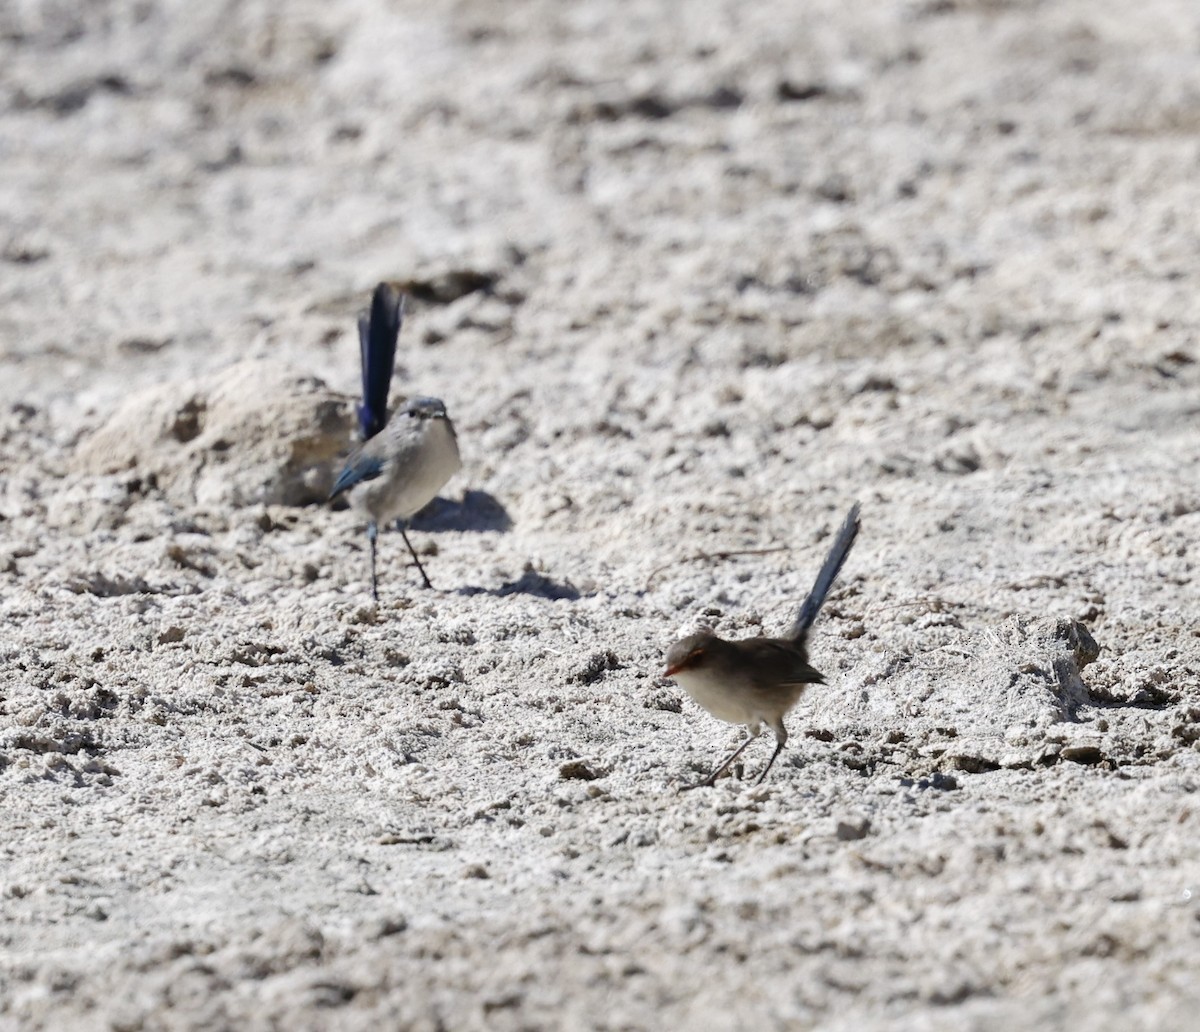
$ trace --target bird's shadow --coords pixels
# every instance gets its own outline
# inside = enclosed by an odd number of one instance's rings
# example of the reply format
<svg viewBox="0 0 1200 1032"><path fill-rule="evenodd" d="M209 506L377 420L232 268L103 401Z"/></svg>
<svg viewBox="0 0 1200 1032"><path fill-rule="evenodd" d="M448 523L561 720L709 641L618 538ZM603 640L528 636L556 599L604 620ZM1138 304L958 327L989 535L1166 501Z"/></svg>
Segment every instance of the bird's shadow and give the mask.
<svg viewBox="0 0 1200 1032"><path fill-rule="evenodd" d="M467 490L460 502L438 497L409 522L409 526L413 529L429 532L449 531L472 532L506 532L511 529L512 521L503 504L489 492L478 490Z"/></svg>
<svg viewBox="0 0 1200 1032"><path fill-rule="evenodd" d="M427 532L449 531L472 532L506 532L511 529L512 521L503 504L489 492L478 490L467 490L460 502L438 497L410 522L410 528ZM486 588L470 586L459 588L456 593L464 596L485 595L504 597L519 594L554 600L575 601L582 597L581 592L568 581L560 582L542 574L527 564L520 577L505 583L497 588Z"/></svg>
<svg viewBox="0 0 1200 1032"><path fill-rule="evenodd" d="M516 594L523 594L551 600L562 600L575 601L582 597L581 592L573 585L568 582L558 582L536 571L531 565L527 565L521 576L516 580L507 582L497 588L465 587L458 589L456 593L465 596L471 596L483 594L495 597L504 597Z"/></svg>

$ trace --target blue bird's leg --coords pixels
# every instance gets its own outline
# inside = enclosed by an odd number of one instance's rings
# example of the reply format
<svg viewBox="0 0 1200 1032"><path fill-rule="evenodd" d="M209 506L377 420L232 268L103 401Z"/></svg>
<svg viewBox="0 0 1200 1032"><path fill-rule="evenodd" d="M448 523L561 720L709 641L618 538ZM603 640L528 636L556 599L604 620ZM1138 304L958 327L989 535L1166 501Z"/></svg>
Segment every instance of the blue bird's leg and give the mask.
<svg viewBox="0 0 1200 1032"><path fill-rule="evenodd" d="M420 573L423 579L425 587L429 589L434 588L424 569L412 545L407 536L403 520L397 520L397 528L400 532Z"/></svg>
<svg viewBox="0 0 1200 1032"><path fill-rule="evenodd" d="M376 566L376 546L378 529L376 522L373 520L368 523L367 532L370 548L370 578L372 595L374 600L378 601Z"/></svg>

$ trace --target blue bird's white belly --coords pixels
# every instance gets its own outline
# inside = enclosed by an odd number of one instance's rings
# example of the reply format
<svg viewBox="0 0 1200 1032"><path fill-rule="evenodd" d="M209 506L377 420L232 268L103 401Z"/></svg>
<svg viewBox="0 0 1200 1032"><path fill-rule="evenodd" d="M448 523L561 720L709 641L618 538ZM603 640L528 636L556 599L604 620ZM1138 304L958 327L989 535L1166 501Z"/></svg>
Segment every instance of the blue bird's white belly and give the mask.
<svg viewBox="0 0 1200 1032"><path fill-rule="evenodd" d="M408 519L426 506L446 483L462 466L454 433L447 419L422 420L418 428L407 425L384 428L387 436L384 467L379 477L360 486L352 498L352 504L380 523L385 523L393 519Z"/></svg>

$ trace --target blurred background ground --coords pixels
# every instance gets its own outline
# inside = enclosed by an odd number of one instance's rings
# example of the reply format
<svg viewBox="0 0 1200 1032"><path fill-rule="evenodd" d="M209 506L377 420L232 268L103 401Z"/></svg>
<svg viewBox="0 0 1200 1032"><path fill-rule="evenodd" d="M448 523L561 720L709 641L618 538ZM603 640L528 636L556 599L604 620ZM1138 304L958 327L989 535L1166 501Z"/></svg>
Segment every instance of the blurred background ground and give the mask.
<svg viewBox="0 0 1200 1032"><path fill-rule="evenodd" d="M12 2L0 7L0 905L0 1028L21 1028L1190 1028L1196 1008L1200 692L1194 545L1199 530L1200 14L1189 0L717 3L602 2ZM396 387L442 396L458 426L466 465L414 533L438 590L421 591L396 535L384 535L381 604L370 603L362 526L316 501L345 447L358 371L353 316L384 277L410 289ZM762 788L734 779L678 796L737 737L657 677L669 641L702 621L732 635L779 631L803 596L843 513L859 498L864 531L814 634L813 663L829 677L792 714L790 746ZM1072 620L1087 626L1100 653L1081 648Z"/></svg>

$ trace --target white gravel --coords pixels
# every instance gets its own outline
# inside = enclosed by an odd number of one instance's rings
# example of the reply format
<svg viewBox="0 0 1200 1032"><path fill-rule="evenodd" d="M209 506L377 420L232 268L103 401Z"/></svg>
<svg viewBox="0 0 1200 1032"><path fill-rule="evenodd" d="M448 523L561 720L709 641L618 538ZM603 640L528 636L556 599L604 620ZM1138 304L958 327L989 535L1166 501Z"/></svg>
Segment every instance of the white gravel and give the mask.
<svg viewBox="0 0 1200 1032"><path fill-rule="evenodd" d="M0 17L0 1029L1193 1029L1199 1001L1200 592L1196 591L1200 450L1200 23L1193 0L705 1L236 2L16 0ZM354 315L384 277L410 286L396 387L443 397L458 427L466 466L413 532L437 590L423 591L396 534L381 536L381 604L370 603L363 527L319 502L346 447L358 375ZM790 745L761 789L731 777L709 791L676 794L738 737L658 678L666 645L699 622L732 636L781 630L803 597L845 510L859 499L864 529L813 635L812 662L830 678L792 713ZM747 751L748 776L770 755L767 741Z"/></svg>

